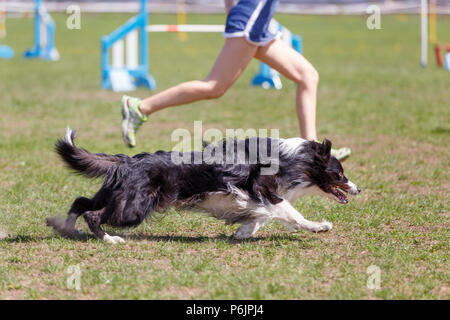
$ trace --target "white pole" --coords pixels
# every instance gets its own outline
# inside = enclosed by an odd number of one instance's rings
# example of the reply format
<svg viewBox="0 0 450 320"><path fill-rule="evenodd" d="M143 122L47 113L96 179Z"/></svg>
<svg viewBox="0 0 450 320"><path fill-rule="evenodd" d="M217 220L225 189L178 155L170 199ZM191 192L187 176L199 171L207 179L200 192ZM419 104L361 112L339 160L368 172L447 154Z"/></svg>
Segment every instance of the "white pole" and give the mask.
<svg viewBox="0 0 450 320"><path fill-rule="evenodd" d="M222 25L147 25L146 27L146 31L149 32L224 32L226 26Z"/></svg>
<svg viewBox="0 0 450 320"><path fill-rule="evenodd" d="M138 34L137 29L135 29L127 34L126 39L126 64L127 68L134 69L138 67Z"/></svg>
<svg viewBox="0 0 450 320"><path fill-rule="evenodd" d="M427 0L421 0L421 64L423 68L427 67L427 61L428 41L428 7Z"/></svg>
<svg viewBox="0 0 450 320"><path fill-rule="evenodd" d="M40 28L40 45L41 49L46 49L47 47L48 40L47 37L47 26L45 21L43 20L45 19L41 19Z"/></svg>
<svg viewBox="0 0 450 320"><path fill-rule="evenodd" d="M112 45L112 66L115 68L122 68L124 65L124 42L122 39L117 41Z"/></svg>

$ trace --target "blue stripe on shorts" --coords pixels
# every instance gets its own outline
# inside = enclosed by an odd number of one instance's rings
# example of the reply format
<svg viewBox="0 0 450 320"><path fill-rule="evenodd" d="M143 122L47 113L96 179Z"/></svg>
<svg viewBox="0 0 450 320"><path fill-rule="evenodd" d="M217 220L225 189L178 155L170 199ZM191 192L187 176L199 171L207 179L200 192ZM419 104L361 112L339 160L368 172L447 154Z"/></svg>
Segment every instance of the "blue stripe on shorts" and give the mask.
<svg viewBox="0 0 450 320"><path fill-rule="evenodd" d="M240 0L230 11L228 15L224 35L225 38L240 37L244 37L251 43L262 46L274 39L277 36L269 31L269 24L275 12L276 7L279 1L277 0Z"/></svg>

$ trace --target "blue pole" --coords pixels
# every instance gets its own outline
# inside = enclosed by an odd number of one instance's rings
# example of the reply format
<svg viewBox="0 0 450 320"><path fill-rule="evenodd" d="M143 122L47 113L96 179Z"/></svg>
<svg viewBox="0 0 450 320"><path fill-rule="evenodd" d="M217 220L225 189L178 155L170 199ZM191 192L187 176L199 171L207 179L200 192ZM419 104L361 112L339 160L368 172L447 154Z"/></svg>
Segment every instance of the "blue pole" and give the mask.
<svg viewBox="0 0 450 320"><path fill-rule="evenodd" d="M107 45L107 40L104 36L101 41L102 51L101 59L102 77L102 87L105 89L110 89L111 84L108 81L108 76L109 72L108 67L109 61L108 63L109 57Z"/></svg>
<svg viewBox="0 0 450 320"><path fill-rule="evenodd" d="M42 4L42 0L35 0L34 19L34 47L24 52L23 57L26 58L40 58L46 60L52 60L54 61L59 59L59 54L57 50L54 46L54 38L56 25L50 15L45 9ZM43 34L40 33L45 31L47 43L45 47L42 46L41 42ZM41 29L41 26L46 28L45 30Z"/></svg>
<svg viewBox="0 0 450 320"><path fill-rule="evenodd" d="M140 59L141 57L140 65L147 70L148 68L148 40L147 36L146 27L148 23L147 4L147 0L141 0L141 11L140 13L141 17L140 22L141 20L140 33L140 44L141 42L140 51Z"/></svg>
<svg viewBox="0 0 450 320"><path fill-rule="evenodd" d="M35 46L35 50L39 52L42 48L40 48L41 41L40 36L40 29L41 17L39 13L40 13L41 0L35 0L35 15L34 26Z"/></svg>
<svg viewBox="0 0 450 320"><path fill-rule="evenodd" d="M111 47L116 41L121 39L125 37L130 31L135 29L136 28L140 27L141 24L140 19L140 15L136 15L138 16L135 16L129 20L123 25L118 28L110 34L102 38L105 42L107 46L107 48Z"/></svg>
<svg viewBox="0 0 450 320"><path fill-rule="evenodd" d="M147 7L147 0L140 0L141 8L138 14L108 35L103 37L101 42L102 48L101 60L102 76L102 86L104 89L123 90L132 90L136 86L144 86L150 89L154 89L156 85L153 77L148 72L148 41L146 28L148 20ZM139 40L140 47L139 50L140 55L139 62L139 66L135 68L122 68L119 70L110 65L108 50L119 40L123 39L130 32L137 29L140 31ZM124 71L130 76L124 76ZM114 77L112 76L114 72Z"/></svg>

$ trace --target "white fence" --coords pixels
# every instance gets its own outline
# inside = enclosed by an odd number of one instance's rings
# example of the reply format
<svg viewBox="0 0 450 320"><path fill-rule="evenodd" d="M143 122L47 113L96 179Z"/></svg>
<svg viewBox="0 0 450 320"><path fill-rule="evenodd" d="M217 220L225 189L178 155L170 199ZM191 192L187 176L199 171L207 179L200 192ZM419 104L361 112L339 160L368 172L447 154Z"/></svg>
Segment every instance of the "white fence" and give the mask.
<svg viewBox="0 0 450 320"><path fill-rule="evenodd" d="M281 0L277 10L278 13L288 13L330 15L347 14L365 15L367 7L372 4L376 4L380 6L381 12L383 14L405 13L416 14L420 13L420 1L414 0L400 0L394 1L390 0L372 1L366 1L344 0L339 1L285 0ZM113 12L134 13L138 11L140 6L139 1L131 1L107 0L103 1L83 0L79 0L75 2L80 6L82 12ZM189 13L224 13L223 0L188 0L186 4L186 11ZM175 13L177 10L176 0L148 0L148 11L155 13ZM69 5L75 3L72 1L58 1L46 0L46 6L49 11L64 12ZM437 0L437 14L450 14L450 0ZM7 12L9 7L26 6L32 6L32 1L7 0Z"/></svg>

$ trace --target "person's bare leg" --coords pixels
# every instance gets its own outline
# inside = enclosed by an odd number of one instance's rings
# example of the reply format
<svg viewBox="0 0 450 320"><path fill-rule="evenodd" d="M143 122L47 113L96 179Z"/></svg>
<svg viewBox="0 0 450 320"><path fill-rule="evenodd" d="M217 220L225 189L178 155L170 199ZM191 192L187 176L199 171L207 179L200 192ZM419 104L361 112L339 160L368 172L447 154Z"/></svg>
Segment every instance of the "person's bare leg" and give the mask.
<svg viewBox="0 0 450 320"><path fill-rule="evenodd" d="M259 47L255 57L268 65L296 83L297 84L296 105L298 120L302 138L310 140L317 140L316 129L316 99L319 76L317 71L305 57L280 40L276 40L263 47Z"/></svg>
<svg viewBox="0 0 450 320"><path fill-rule="evenodd" d="M126 96L122 97L121 105L122 117L122 134L125 144L130 147L136 146L136 133L140 126L147 120L146 116L167 107L180 105L200 100L218 98L223 95L239 76L246 67L256 52L257 47L250 44L242 37L227 39L209 75L206 79L186 82L173 87L156 94L142 101L139 99Z"/></svg>
<svg viewBox="0 0 450 320"><path fill-rule="evenodd" d="M222 96L227 90L237 79L256 53L257 47L249 43L242 37L240 38L230 38L225 40L225 43L209 75L203 80L197 80L185 82L158 93L142 101L140 105L141 112L147 115L168 107L181 105L204 99L213 99Z"/></svg>

